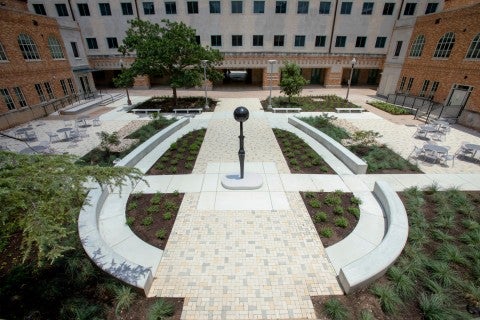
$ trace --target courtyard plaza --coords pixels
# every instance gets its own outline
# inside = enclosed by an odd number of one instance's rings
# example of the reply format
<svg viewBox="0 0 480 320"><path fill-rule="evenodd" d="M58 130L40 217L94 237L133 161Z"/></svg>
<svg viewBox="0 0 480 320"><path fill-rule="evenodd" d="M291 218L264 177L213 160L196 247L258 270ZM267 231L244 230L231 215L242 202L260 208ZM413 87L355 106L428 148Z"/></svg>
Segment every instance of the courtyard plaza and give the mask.
<svg viewBox="0 0 480 320"><path fill-rule="evenodd" d="M148 184L140 182L132 191L149 193L178 191L185 193L172 233L159 262L153 270L154 279L147 296L185 297L182 319L316 319L310 296L344 294L337 280L339 265L347 259L354 259L358 248L354 246L347 248L343 255L328 256L311 221L298 191L330 191L340 190L353 193L363 200L362 213L384 216L371 193L375 180L387 181L395 191L399 191L412 186L425 187L437 184L440 189L456 187L462 190L480 190L480 164L459 160L448 166L418 162L423 174L371 174L355 175L323 146L287 122L288 117L296 115L264 112L259 101L266 98L269 92L260 90L228 91L208 91L209 97L220 100L214 112L205 112L191 118L190 123L165 140L159 150L155 150L142 161L152 163L177 139L192 130L207 128L207 132L192 173L188 175L145 176ZM414 147L424 142L413 137L417 125L422 124L411 116L393 117L366 104L375 94L374 90L353 88L350 93L350 100L371 112L333 114L349 129L377 131L383 136L379 139L406 159ZM88 118L99 117L101 125L87 127L87 136L75 142L66 141L52 143L55 153L67 153L81 156L100 143L97 132L121 132L120 136L126 135L150 119L148 115L127 113L126 98L107 106L92 110ZM295 133L307 142L336 171L334 175L291 174L273 134L272 128L281 128ZM263 186L257 190L239 191L227 190L220 185L222 175L238 171L238 124L233 118L233 109L244 105L250 112L250 118L244 123L246 160L245 171L260 174L263 179ZM119 243L118 229L125 228L125 213L120 220L105 209L99 215L99 231L106 244L126 258L135 262L135 254ZM480 144L479 133L454 124L443 145L449 146L452 153L459 148L463 141ZM45 132L54 132L64 126L65 116L52 115L31 123L40 141L49 139ZM133 104L146 100L150 97L170 95L170 89L134 90L131 97ZM344 89L318 89L306 88L302 95L344 94ZM1 142L16 152L24 149L26 145L2 138ZM381 240L385 228L367 228L370 233ZM201 96L203 91L179 91L179 96ZM308 116L316 113L301 113ZM5 131L13 133L15 128ZM281 95L276 89L274 95ZM146 260L153 257L141 257Z"/></svg>

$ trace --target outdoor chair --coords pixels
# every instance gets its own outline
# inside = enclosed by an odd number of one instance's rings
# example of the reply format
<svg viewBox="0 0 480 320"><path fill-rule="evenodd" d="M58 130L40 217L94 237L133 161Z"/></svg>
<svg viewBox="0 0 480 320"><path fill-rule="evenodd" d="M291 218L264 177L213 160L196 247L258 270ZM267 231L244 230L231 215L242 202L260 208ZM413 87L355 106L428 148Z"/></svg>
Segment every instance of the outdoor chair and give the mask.
<svg viewBox="0 0 480 320"><path fill-rule="evenodd" d="M77 130L80 137L80 138L84 138L89 137L89 134L88 134L86 129L79 129Z"/></svg>
<svg viewBox="0 0 480 320"><path fill-rule="evenodd" d="M441 131L438 131L432 134L432 140L441 141L445 141L446 139L446 133Z"/></svg>
<svg viewBox="0 0 480 320"><path fill-rule="evenodd" d="M101 121L100 121L99 117L97 117L92 120L93 124L93 126L99 126L101 125Z"/></svg>
<svg viewBox="0 0 480 320"><path fill-rule="evenodd" d="M69 138L71 139L69 140L76 141L81 140L80 134L79 134L78 130L71 130Z"/></svg>
<svg viewBox="0 0 480 320"><path fill-rule="evenodd" d="M415 159L416 163L418 163L419 156L420 158L424 152L423 148L422 148L415 146L414 147L414 148L407 158L407 162L408 161L411 159Z"/></svg>
<svg viewBox="0 0 480 320"><path fill-rule="evenodd" d="M440 161L439 159L440 164L442 164L447 165L447 161L452 161L452 168L454 165L455 155L443 154L445 155L440 156Z"/></svg>
<svg viewBox="0 0 480 320"><path fill-rule="evenodd" d="M46 132L46 133L49 137L49 141L52 142L56 142L60 141L60 139L57 133L51 132Z"/></svg>
<svg viewBox="0 0 480 320"><path fill-rule="evenodd" d="M64 122L64 126L67 127L73 127L73 122L69 120L65 120Z"/></svg>
<svg viewBox="0 0 480 320"><path fill-rule="evenodd" d="M455 157L462 156L473 158L475 151L472 149L467 148L465 145L469 143L467 142L462 142L462 143L459 149L455 152Z"/></svg>
<svg viewBox="0 0 480 320"><path fill-rule="evenodd" d="M38 140L36 133L33 131L26 131L25 134L27 140L29 140L33 141Z"/></svg>

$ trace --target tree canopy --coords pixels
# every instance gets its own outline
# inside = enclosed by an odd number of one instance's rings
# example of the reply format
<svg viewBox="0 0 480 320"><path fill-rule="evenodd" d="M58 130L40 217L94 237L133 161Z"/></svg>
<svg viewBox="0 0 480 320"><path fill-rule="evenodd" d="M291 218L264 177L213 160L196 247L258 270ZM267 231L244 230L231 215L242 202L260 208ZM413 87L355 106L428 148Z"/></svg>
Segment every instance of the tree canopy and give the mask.
<svg viewBox="0 0 480 320"><path fill-rule="evenodd" d="M68 251L74 248L78 216L87 194L86 182L96 182L103 186L120 186L126 182L134 182L140 180L142 176L141 172L133 168L117 167L80 166L74 163L75 158L67 155L25 155L8 152L0 152L0 204L1 208L0 221L0 252L2 252L14 237L20 235L21 241L21 252L24 260L37 261L38 264L51 263L60 258Z"/></svg>
<svg viewBox="0 0 480 320"><path fill-rule="evenodd" d="M301 68L294 63L286 62L284 67L281 70L281 80L280 82L281 92L286 94L290 101L292 96L296 96L300 95L301 91L303 90L303 86L309 83L306 79L304 79L301 73Z"/></svg>
<svg viewBox="0 0 480 320"><path fill-rule="evenodd" d="M168 20L162 20L162 25L142 20L137 19L129 21L130 27L126 32L126 37L118 50L124 54L135 53L137 57L129 69L134 75L165 76L169 78L169 84L173 91L174 103L176 104L177 95L176 89L182 87L192 87L201 85L203 80L203 71L202 60L207 60L207 78L213 81L220 80L223 76L221 72L215 70L214 68L223 58L219 51L208 47L202 47L196 40L196 31L182 22L172 22Z"/></svg>

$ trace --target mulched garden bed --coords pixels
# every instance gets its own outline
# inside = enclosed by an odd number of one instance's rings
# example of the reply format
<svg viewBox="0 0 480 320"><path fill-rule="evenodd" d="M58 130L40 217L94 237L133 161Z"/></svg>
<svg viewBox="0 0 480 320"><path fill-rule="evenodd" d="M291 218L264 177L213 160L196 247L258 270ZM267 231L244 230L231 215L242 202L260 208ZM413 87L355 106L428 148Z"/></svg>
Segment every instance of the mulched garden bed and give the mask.
<svg viewBox="0 0 480 320"><path fill-rule="evenodd" d="M273 129L276 139L279 144L283 154L292 173L317 174L335 174L334 170L306 143L296 135L285 130L279 129Z"/></svg>
<svg viewBox="0 0 480 320"><path fill-rule="evenodd" d="M190 109L205 108L205 97L177 97L177 105L174 105L174 101L173 97L152 97L152 98L136 106L135 105L135 109L161 109L161 112L169 113L173 113L173 109ZM217 101L213 99L207 98L208 104L210 108L209 110L204 110L204 112L213 112L217 104Z"/></svg>
<svg viewBox="0 0 480 320"><path fill-rule="evenodd" d="M147 175L178 174L188 174L192 173L193 168L206 132L206 129L199 129L191 132L184 136L176 142L172 144L168 150L157 160L147 172Z"/></svg>

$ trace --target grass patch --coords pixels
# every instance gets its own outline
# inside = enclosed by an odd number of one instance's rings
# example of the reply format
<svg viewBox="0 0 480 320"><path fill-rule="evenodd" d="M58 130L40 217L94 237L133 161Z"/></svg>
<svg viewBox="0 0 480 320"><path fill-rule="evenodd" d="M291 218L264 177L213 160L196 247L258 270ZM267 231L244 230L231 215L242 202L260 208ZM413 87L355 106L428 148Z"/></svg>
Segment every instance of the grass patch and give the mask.
<svg viewBox="0 0 480 320"><path fill-rule="evenodd" d="M349 319L350 316L347 309L342 304L339 300L335 298L331 298L325 302L323 306L325 314L331 319L334 320L345 320Z"/></svg>
<svg viewBox="0 0 480 320"><path fill-rule="evenodd" d="M306 96L292 97L289 101L288 97L283 96L277 97L272 97L271 101L273 108L300 108L304 111L309 112L335 112L335 108L347 107L348 108L359 108L361 107L350 102L347 103L344 98L339 97L335 95L321 95L319 96ZM260 101L264 110L267 110L269 99Z"/></svg>
<svg viewBox="0 0 480 320"><path fill-rule="evenodd" d="M408 115L413 113L409 110L392 104L386 102L376 101L368 101L367 104L371 105L379 109L394 115Z"/></svg>

